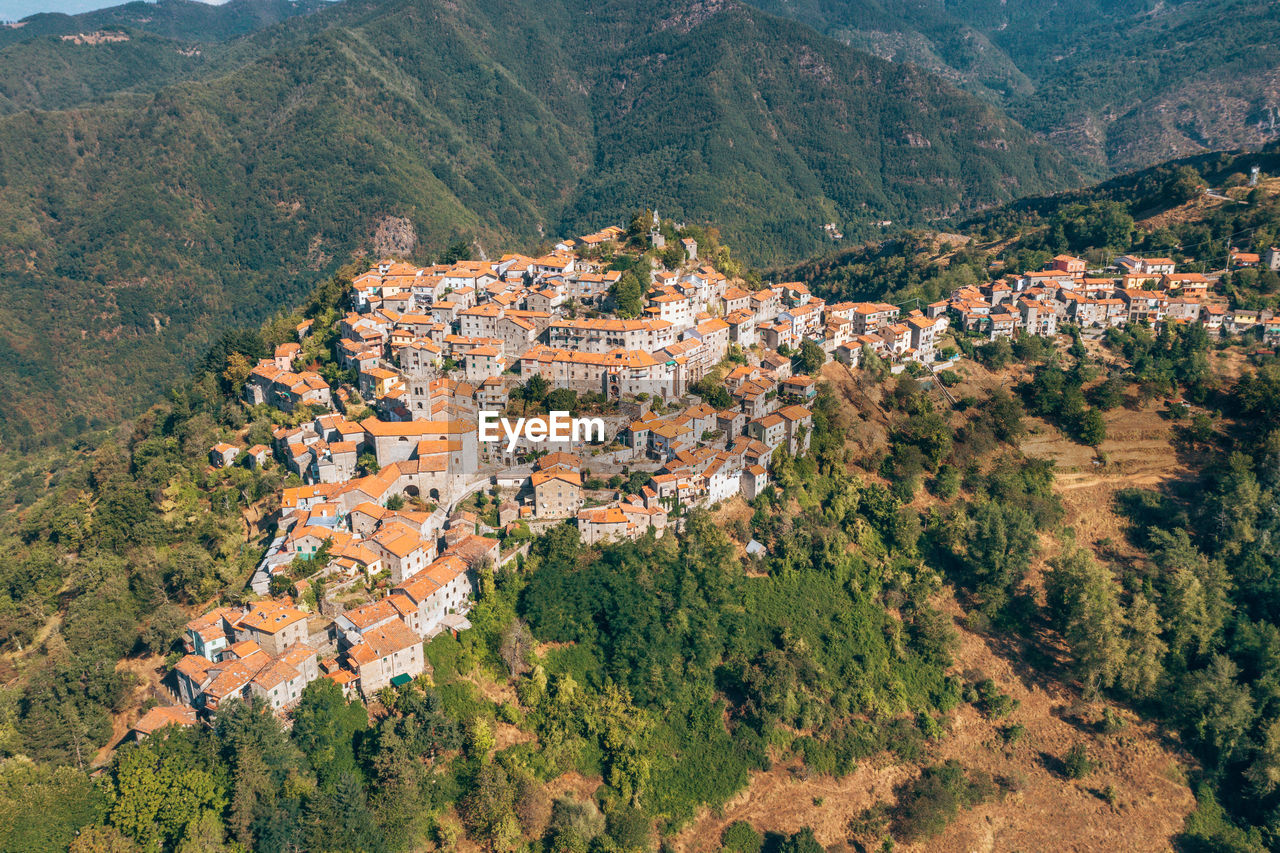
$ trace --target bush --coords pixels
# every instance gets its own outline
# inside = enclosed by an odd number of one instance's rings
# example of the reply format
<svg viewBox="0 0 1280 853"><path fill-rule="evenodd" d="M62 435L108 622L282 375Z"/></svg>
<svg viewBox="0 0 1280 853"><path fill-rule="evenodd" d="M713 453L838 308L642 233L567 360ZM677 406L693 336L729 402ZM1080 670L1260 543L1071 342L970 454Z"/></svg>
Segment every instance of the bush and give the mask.
<svg viewBox="0 0 1280 853"><path fill-rule="evenodd" d="M1063 760L1064 771L1068 778L1075 779L1083 779L1092 773L1096 765L1088 756L1087 748L1082 744L1076 744L1069 749Z"/></svg>
<svg viewBox="0 0 1280 853"><path fill-rule="evenodd" d="M722 833L721 842L723 848L734 853L759 853L763 845L763 836L749 823L743 820L738 820L729 825Z"/></svg>
<svg viewBox="0 0 1280 853"><path fill-rule="evenodd" d="M916 780L903 784L898 790L898 802L893 814L893 834L904 841L913 842L930 838L940 833L962 808L969 808L995 796L999 789L988 774L978 772L967 773L958 761L952 759L943 764L925 768Z"/></svg>
<svg viewBox="0 0 1280 853"><path fill-rule="evenodd" d="M824 849L817 841L810 827L806 826L799 831L785 838L778 847L778 853L825 853Z"/></svg>
<svg viewBox="0 0 1280 853"><path fill-rule="evenodd" d="M1114 734L1124 729L1127 725L1126 721L1116 712L1110 708L1104 710L1102 719L1099 724L1100 731L1105 734Z"/></svg>
<svg viewBox="0 0 1280 853"><path fill-rule="evenodd" d="M961 482L961 475L958 469L951 465L945 464L940 467L930 484L930 491L941 499L948 500L955 497L959 493Z"/></svg>
<svg viewBox="0 0 1280 853"><path fill-rule="evenodd" d="M648 817L640 810L632 806L623 805L610 810L606 815L606 833L622 851L646 851L652 849L652 826ZM743 853L755 853L755 851L743 851Z"/></svg>
<svg viewBox="0 0 1280 853"><path fill-rule="evenodd" d="M988 678L974 685L970 694L973 698L969 700L989 719L999 719L1007 716L1018 707L1019 701L1001 692L992 680Z"/></svg>

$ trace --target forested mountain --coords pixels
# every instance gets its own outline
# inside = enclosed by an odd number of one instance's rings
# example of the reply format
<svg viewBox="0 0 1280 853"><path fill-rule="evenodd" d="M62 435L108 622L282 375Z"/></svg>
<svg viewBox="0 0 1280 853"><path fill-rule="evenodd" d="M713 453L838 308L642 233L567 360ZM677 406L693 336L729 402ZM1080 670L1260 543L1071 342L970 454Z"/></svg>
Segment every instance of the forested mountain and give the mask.
<svg viewBox="0 0 1280 853"><path fill-rule="evenodd" d="M283 40L296 39L301 31L296 17L331 5L327 0L233 0L218 7L195 0L162 0L156 3L136 2L78 15L39 14L0 28L0 115L24 109L58 110L102 100L118 94L150 94L166 84L228 72L275 49ZM267 29L258 39L241 38ZM286 28L272 26L294 18Z"/></svg>
<svg viewBox="0 0 1280 853"><path fill-rule="evenodd" d="M988 0L754 0L761 8L796 18L847 43L888 58L929 68L1002 106L1026 126L1046 134L1063 147L1089 156L1097 166L1114 170L1129 169L1206 149L1257 147L1280 134L1272 116L1280 109L1280 45L1275 37L1280 8L1267 0L1125 0L1116 3L1091 0L1012 2Z"/></svg>
<svg viewBox="0 0 1280 853"><path fill-rule="evenodd" d="M425 255L461 237L491 247L499 237L529 245L603 226L623 211L646 205L695 222L715 220L746 258L762 261L803 256L824 245L823 223L835 222L849 237L878 231L877 220L920 222L1071 184L1078 176L1059 154L989 106L927 73L860 54L799 25L732 2L523 2L416 0L351 0L252 34L198 57L172 53L160 35L139 34L128 43L78 44L47 37L0 51L0 89L19 110L0 119L0 387L11 402L0 415L0 440L15 445L91 421L113 422L192 363L224 328L257 321L297 296L303 283L367 246L384 216L408 220ZM61 110L31 110L30 55L53 51L85 76L65 75L44 87L53 103L77 103L85 90L99 101ZM178 80L151 93L108 94L128 78L127 64L143 63ZM136 51L127 62L83 58L126 49Z"/></svg>
<svg viewBox="0 0 1280 853"><path fill-rule="evenodd" d="M239 37L295 16L328 6L328 0L234 0L218 5L191 0L136 1L79 14L46 13L33 15L0 28L0 47L18 43L40 36L59 36L107 30L122 30L146 32L180 41L195 42L220 42Z"/></svg>

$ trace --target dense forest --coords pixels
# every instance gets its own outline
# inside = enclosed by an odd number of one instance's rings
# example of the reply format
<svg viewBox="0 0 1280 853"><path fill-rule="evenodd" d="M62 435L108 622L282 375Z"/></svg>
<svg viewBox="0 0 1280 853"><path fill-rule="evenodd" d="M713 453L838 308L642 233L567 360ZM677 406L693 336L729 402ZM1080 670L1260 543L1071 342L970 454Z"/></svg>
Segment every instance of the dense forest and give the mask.
<svg viewBox="0 0 1280 853"><path fill-rule="evenodd" d="M0 415L0 441L18 447L120 421L182 375L226 329L257 325L279 305L297 302L310 282L372 247L378 226L392 219L406 236L397 251L425 261L459 238L483 251L501 244L535 250L556 239L597 230L625 210L648 206L690 225L716 222L744 261L796 260L831 243L821 226L834 222L845 235L881 233L876 221L925 221L1071 185L1079 177L1061 155L989 106L926 73L859 54L794 23L730 2L710 12L673 0L658 6L596 2L440 4L431 0L348 0L229 41L200 43L198 57L169 30L128 30L130 40L90 45L47 34L0 48L0 99L14 111L0 117L0 388L12 402ZM570 34L559 22L588 19L592 24Z"/></svg>
<svg viewBox="0 0 1280 853"><path fill-rule="evenodd" d="M1268 0L1116 0L1025 0L1015 3L992 0L949 0L944 4L907 0L753 0L760 8L797 19L857 48L892 60L922 66L1001 106L1026 127L1042 133L1101 172L1136 169L1173 157L1207 150L1254 148L1277 139L1275 113L1280 107L1274 80L1280 67L1280 48L1273 37L1280 13Z"/></svg>

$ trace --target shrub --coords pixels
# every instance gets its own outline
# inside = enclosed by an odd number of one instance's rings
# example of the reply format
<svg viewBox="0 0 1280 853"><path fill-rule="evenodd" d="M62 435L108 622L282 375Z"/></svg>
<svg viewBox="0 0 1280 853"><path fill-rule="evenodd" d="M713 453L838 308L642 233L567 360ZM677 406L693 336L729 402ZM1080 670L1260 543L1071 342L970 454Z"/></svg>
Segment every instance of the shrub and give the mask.
<svg viewBox="0 0 1280 853"><path fill-rule="evenodd" d="M893 832L900 840L912 842L930 838L940 833L962 808L969 808L995 796L998 789L993 779L985 773L968 773L957 760L952 759L941 765L926 767L918 778L901 786L898 791L898 803L893 814Z"/></svg>
<svg viewBox="0 0 1280 853"><path fill-rule="evenodd" d="M763 845L763 836L749 823L743 820L737 820L724 829L721 836L721 844L724 849L733 853L759 853Z"/></svg>
<svg viewBox="0 0 1280 853"><path fill-rule="evenodd" d="M972 694L974 698L970 700L988 719L999 719L1007 716L1018 707L1018 701L1000 691L992 679L987 678L974 685Z"/></svg>
<svg viewBox="0 0 1280 853"><path fill-rule="evenodd" d="M1092 773L1096 765L1088 756L1087 748L1082 744L1076 744L1069 749L1063 760L1064 770L1067 777L1073 779L1083 779Z"/></svg>

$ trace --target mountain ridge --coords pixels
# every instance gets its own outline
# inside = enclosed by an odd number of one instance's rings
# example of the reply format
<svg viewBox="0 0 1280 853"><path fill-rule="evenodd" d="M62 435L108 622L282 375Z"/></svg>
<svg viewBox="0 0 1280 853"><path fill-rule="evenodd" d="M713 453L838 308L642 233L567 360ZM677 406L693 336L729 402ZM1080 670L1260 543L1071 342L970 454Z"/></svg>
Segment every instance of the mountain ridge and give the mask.
<svg viewBox="0 0 1280 853"><path fill-rule="evenodd" d="M60 36L116 28L148 32L174 40L197 42L217 42L237 38L273 24L332 5L331 0L231 0L220 5L191 0L134 0L122 4L86 12L71 14L53 12L35 14L0 28L0 48L39 36Z"/></svg>
<svg viewBox="0 0 1280 853"><path fill-rule="evenodd" d="M1278 138L1273 116L1280 107L1280 47L1270 35L1280 23L1280 8L1263 0L1123 0L1119 2L1029 0L1012 4L987 0L952 0L944 4L907 0L752 0L767 11L797 19L844 42L883 57L927 68L1003 108L1027 127L1050 137L1061 150L1076 150L1094 163L1094 177L1153 165L1175 157L1219 149L1258 147Z"/></svg>

